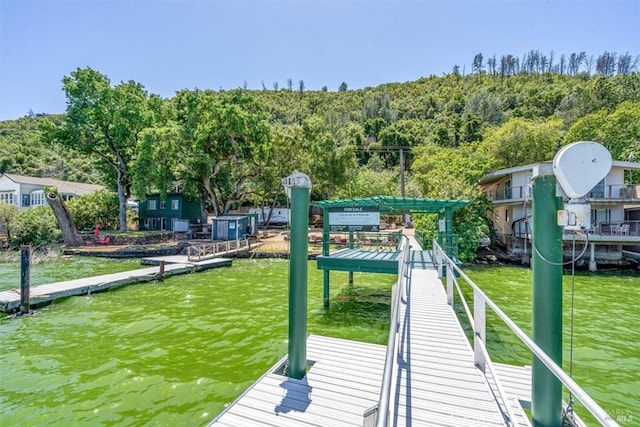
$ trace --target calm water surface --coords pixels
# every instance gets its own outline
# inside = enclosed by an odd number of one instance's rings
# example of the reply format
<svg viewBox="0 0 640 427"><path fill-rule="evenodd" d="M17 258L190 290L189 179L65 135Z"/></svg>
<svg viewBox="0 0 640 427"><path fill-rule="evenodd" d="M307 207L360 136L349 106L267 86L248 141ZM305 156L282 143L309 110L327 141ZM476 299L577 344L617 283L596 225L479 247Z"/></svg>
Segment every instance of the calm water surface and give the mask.
<svg viewBox="0 0 640 427"><path fill-rule="evenodd" d="M573 278L567 273L563 278L563 292L564 370L569 373L570 343L571 284L573 280L574 293L573 377L620 425L640 426L640 312L637 307L640 300L640 277L636 275L618 275L603 273L594 274L580 273ZM493 301L527 333L531 335L531 270L509 267L492 267L465 270L471 279L482 288ZM507 363L531 365L531 358L527 350L502 322L488 309L487 337L491 354L494 360ZM587 420L592 420L585 410L578 407L578 413Z"/></svg>
<svg viewBox="0 0 640 427"><path fill-rule="evenodd" d="M284 260L235 260L233 266L196 274L170 277L163 283L145 283L87 297L73 297L39 310L34 316L0 321L0 426L69 425L139 426L154 425L205 425L287 352L287 304L288 262ZM580 275L575 280L574 378L623 425L640 425L640 331L640 315L635 306L640 299L640 280L634 276ZM356 274L356 286L348 287L346 273L332 273L332 306L326 313L322 306L322 274L311 261L309 265L309 332L383 344L388 331L389 290L395 276ZM503 267L468 270L470 276L526 331L530 332L530 270ZM38 283L136 268L138 261L116 261L79 258L35 267L31 277ZM489 345L496 361L530 365L530 355L496 318L488 316ZM565 277L565 358L568 362L570 277ZM0 282L13 287L19 273L0 263Z"/></svg>
<svg viewBox="0 0 640 427"><path fill-rule="evenodd" d="M41 263L31 266L30 271L30 282L32 286L41 285L61 281L131 270L146 267L140 265L139 259L125 259L119 260L103 258L83 257L64 257L58 261L49 263ZM0 291L16 288L20 289L20 265L18 261L17 263L0 263Z"/></svg>
<svg viewBox="0 0 640 427"><path fill-rule="evenodd" d="M34 316L0 321L0 426L64 425L104 425L131 426L154 425L204 425L284 355L287 349L288 260L241 260L235 259L234 266L191 275L169 277L163 283L144 283L87 297L72 297L40 310ZM311 261L309 267L309 332L379 343L386 343L389 289L395 278L387 275L356 275L356 285L350 289L345 283L347 276L343 273L332 277L332 309L326 314L322 308L322 275Z"/></svg>

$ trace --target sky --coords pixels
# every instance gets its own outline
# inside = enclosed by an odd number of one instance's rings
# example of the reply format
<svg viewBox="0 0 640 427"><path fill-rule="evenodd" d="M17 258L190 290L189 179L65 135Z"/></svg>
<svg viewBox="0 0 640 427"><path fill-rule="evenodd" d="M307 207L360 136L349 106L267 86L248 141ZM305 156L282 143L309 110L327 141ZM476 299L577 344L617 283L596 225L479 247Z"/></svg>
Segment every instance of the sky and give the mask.
<svg viewBox="0 0 640 427"><path fill-rule="evenodd" d="M475 54L482 53L485 58L510 54L520 57L531 49L558 56L584 51L595 56L608 52L640 54L640 0L342 0L63 0L0 0L0 120L15 119L30 113L63 113L67 107L61 79L78 68L90 67L109 77L112 85L131 80L144 84L147 91L169 99L180 89L230 89L241 87L272 90L275 82L283 89L291 78L294 88L303 80L306 90L319 90L324 86L335 92L343 81L350 90L377 86L384 83L413 81L425 76L450 74L455 64L468 73Z"/></svg>

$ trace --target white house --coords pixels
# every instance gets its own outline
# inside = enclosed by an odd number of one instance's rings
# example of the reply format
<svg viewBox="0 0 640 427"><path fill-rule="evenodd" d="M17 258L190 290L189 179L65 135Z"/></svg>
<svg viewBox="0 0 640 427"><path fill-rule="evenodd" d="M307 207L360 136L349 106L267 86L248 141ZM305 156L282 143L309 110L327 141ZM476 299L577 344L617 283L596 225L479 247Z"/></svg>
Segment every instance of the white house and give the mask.
<svg viewBox="0 0 640 427"><path fill-rule="evenodd" d="M633 219L630 213L634 207L640 206L640 185L631 184L631 171L640 170L640 163L624 161L613 161L612 167L607 176L594 187L586 197L587 202L591 204L591 226L589 230L589 241L591 245L590 262L595 263L596 259L617 262L623 258L623 245L638 245L640 241L640 221ZM517 254L530 252L531 206L530 185L535 164L530 164L496 171L487 174L478 182L484 192L492 202L494 208L493 223L497 239L508 247L511 252ZM573 239L572 235L564 233L565 244ZM559 195L568 200L562 189L558 186Z"/></svg>
<svg viewBox="0 0 640 427"><path fill-rule="evenodd" d="M0 202L14 204L20 209L44 205L47 203L44 191L44 187L56 187L65 200L78 196L91 193L106 188L100 185L79 183L48 178L39 178L6 173L0 176Z"/></svg>

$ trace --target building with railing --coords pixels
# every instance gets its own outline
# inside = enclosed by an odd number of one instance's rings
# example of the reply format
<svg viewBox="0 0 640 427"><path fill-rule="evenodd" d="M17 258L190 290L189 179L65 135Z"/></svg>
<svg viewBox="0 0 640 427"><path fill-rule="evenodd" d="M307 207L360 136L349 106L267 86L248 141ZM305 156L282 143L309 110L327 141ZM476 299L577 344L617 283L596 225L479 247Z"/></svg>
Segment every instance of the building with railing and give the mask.
<svg viewBox="0 0 640 427"><path fill-rule="evenodd" d="M577 239L590 241L590 248L585 253L595 268L595 262L625 263L626 248L640 245L640 218L633 214L640 205L640 184L633 184L633 171L640 170L640 163L624 161L613 161L613 165L607 176L597 184L585 197L587 202L591 204L591 223L586 236ZM496 171L486 174L478 183L493 204L493 223L496 239L506 245L512 254L522 254L524 260L531 251L531 190L530 185L535 164L530 164ZM574 233L564 233L565 244L576 238ZM568 202L568 198L558 185L558 195Z"/></svg>

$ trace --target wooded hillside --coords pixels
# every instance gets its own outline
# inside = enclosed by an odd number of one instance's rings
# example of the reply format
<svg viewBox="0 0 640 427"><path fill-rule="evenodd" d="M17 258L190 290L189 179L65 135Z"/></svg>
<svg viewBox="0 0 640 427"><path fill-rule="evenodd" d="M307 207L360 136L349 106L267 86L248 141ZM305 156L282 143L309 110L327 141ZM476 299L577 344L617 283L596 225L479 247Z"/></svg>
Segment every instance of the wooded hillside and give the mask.
<svg viewBox="0 0 640 427"><path fill-rule="evenodd" d="M406 169L406 196L473 199L477 203L460 215L485 224L471 232L461 232L461 239L473 240L490 231L484 213L486 205L475 184L483 174L492 170L551 159L560 146L579 140L598 140L610 149L615 159L640 159L640 79L629 56L618 74L599 56L595 76L577 60L548 65L532 53L508 67L509 62L484 64L481 58L474 58L474 74L461 76L458 69L442 78L433 76L406 83L390 83L371 88L350 91L344 82L337 92L305 90L303 80L295 87L290 79L285 88L259 91L240 89L228 91L180 90L169 100L147 93L141 84L130 81L112 85L107 76L90 69L77 69L63 80L68 103L67 113L60 116L30 117L0 123L0 171L100 183L119 190L124 198L132 194L142 199L150 191L168 192L179 179L184 192L198 199L212 211L221 214L245 204L266 205L285 202L279 180L295 170L307 173L313 181L313 199L400 195L399 147L404 147Z"/></svg>

